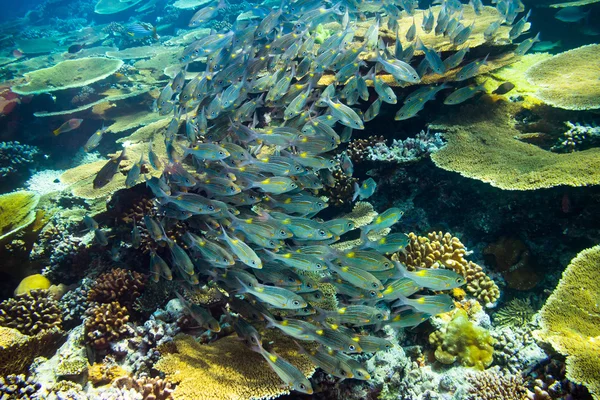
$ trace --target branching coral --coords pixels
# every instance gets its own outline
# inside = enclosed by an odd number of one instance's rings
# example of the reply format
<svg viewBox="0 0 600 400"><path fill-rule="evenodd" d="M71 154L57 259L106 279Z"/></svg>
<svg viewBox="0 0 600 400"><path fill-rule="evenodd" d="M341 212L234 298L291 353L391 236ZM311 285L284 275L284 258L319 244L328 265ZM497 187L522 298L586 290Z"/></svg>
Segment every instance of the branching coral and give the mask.
<svg viewBox="0 0 600 400"><path fill-rule="evenodd" d="M18 375L12 374L5 377L0 377L0 398L5 399L12 399L27 400L37 398L36 393L41 387L39 383L35 381L32 376L27 377L22 374Z"/></svg>
<svg viewBox="0 0 600 400"><path fill-rule="evenodd" d="M0 142L0 177L7 178L12 175L25 171L36 161L36 157L40 152L38 147L19 143L17 140L12 142Z"/></svg>
<svg viewBox="0 0 600 400"><path fill-rule="evenodd" d="M132 334L133 330L128 324L129 318L129 314L126 307L121 306L118 302L96 305L86 311L85 326L86 341L99 350L104 350L108 348L112 342Z"/></svg>
<svg viewBox="0 0 600 400"><path fill-rule="evenodd" d="M132 391L141 395L141 400L168 400L173 398L172 395L175 385L168 381L158 378L152 378L145 376L135 379L128 377L120 378L115 381L113 385L118 388L124 390Z"/></svg>
<svg viewBox="0 0 600 400"><path fill-rule="evenodd" d="M0 303L0 325L5 327L14 328L27 335L33 336L42 331L56 327L60 328L62 320L62 313L57 302L53 299L49 297L47 291L39 290L33 290L29 293L21 294Z"/></svg>
<svg viewBox="0 0 600 400"><path fill-rule="evenodd" d="M485 274L480 266L472 262L466 260L467 250L460 240L448 233L433 232L424 237L409 232L410 242L404 252L399 252L393 257L402 262L409 268L413 270L417 267L426 268L442 268L451 269L464 276L467 281L466 291L484 303L493 303L498 299L500 294L498 286Z"/></svg>
<svg viewBox="0 0 600 400"><path fill-rule="evenodd" d="M530 68L526 73L527 79L533 84L537 85L539 89L536 96L552 106L571 110L587 110L600 108L600 81L598 80L597 67L600 60L600 44L592 44L567 51L556 55L549 59L541 61Z"/></svg>
<svg viewBox="0 0 600 400"><path fill-rule="evenodd" d="M139 298L143 291L145 286L145 279L143 275L137 272L125 270L126 269L117 268L99 275L89 289L87 297L90 302L108 303L116 301L125 306L131 306L135 300Z"/></svg>
<svg viewBox="0 0 600 400"><path fill-rule="evenodd" d="M556 350L567 357L567 377L574 382L585 385L596 399L600 397L600 317L598 301L600 290L600 245L581 251L571 262L563 273L562 278L542 309L540 313L540 320L541 330L535 333L542 340L551 343Z"/></svg>
<svg viewBox="0 0 600 400"><path fill-rule="evenodd" d="M449 323L440 330L432 333L429 338L430 344L436 347L435 354L436 359L444 364L452 364L457 361L466 366L482 370L489 366L493 360L493 339L487 330L474 324L469 320L466 312L462 309L458 309Z"/></svg>
<svg viewBox="0 0 600 400"><path fill-rule="evenodd" d="M382 142L369 146L366 150L368 159L372 161L380 161L402 163L414 162L419 160L440 149L445 144L440 133L431 133L428 131L422 131L414 137L410 137L404 140L393 140L391 147Z"/></svg>
<svg viewBox="0 0 600 400"><path fill-rule="evenodd" d="M259 354L252 351L235 336L229 336L206 345L199 344L192 336L179 334L174 340L175 349L168 353L168 349L161 349L163 356L154 367L166 374L167 378L178 385L173 393L174 399L226 399L230 400L251 398L256 399L274 398L289 391L282 387L281 381ZM274 338L273 351L293 364L309 378L316 368L302 355L298 354L296 345L291 339L273 331L268 331L268 336L262 340L266 343Z"/></svg>

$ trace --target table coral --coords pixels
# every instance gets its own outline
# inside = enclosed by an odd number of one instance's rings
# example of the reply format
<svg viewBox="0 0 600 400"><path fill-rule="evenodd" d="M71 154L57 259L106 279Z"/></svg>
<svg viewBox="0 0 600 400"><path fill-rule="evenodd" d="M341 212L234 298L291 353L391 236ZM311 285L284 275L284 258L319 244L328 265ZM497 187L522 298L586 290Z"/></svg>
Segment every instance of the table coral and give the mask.
<svg viewBox="0 0 600 400"><path fill-rule="evenodd" d="M500 294L498 286L484 273L482 267L471 261L466 261L467 250L460 240L449 233L431 232L426 237L417 235L412 232L408 234L410 241L404 252L397 252L393 258L403 263L411 270L418 268L444 268L453 270L465 277L467 282L466 288L467 292L484 303L493 303L498 299Z"/></svg>
<svg viewBox="0 0 600 400"><path fill-rule="evenodd" d="M463 309L458 309L449 323L440 330L432 333L429 338L430 343L436 347L435 354L436 359L444 364L452 364L457 361L466 366L482 370L489 366L493 360L493 339L487 330L476 325L468 319L467 313Z"/></svg>
<svg viewBox="0 0 600 400"><path fill-rule="evenodd" d="M551 344L558 351L567 357L567 377L574 382L585 385L596 399L600 399L600 308L598 299L600 294L600 244L581 252L570 262L556 288L550 296L540 312L540 320L541 330L535 333L538 338Z"/></svg>
<svg viewBox="0 0 600 400"><path fill-rule="evenodd" d="M199 344L192 336L181 334L174 339L175 351L168 352L163 348L163 356L154 367L166 374L167 378L178 385L172 395L174 399L206 399L215 400L224 399L231 400L252 398L257 399L274 398L290 392L282 387L283 383L259 354L252 351L235 336L229 336L206 345ZM269 330L268 335L274 340L273 351L300 369L309 378L316 369L305 356L298 354L296 344L290 338ZM267 344L268 338L262 339Z"/></svg>
<svg viewBox="0 0 600 400"><path fill-rule="evenodd" d="M598 77L598 65L600 61L600 44L592 44L567 51L556 55L549 59L541 61L530 68L526 73L529 82L538 86L537 97L552 106L569 110L587 110L600 108L600 81Z"/></svg>
<svg viewBox="0 0 600 400"><path fill-rule="evenodd" d="M571 186L584 186L600 184L600 149L596 148L565 154L558 154L546 151L534 145L522 142L515 138L522 133L514 127L512 116L518 111L519 105L499 102L492 105L484 102L465 106L459 112L443 118L440 125L435 124L429 127L433 129L444 129L448 132L444 137L447 141L446 146L431 155L431 159L440 168L458 173L463 176L479 180L505 190L532 190L562 185Z"/></svg>
<svg viewBox="0 0 600 400"><path fill-rule="evenodd" d="M79 59L63 61L51 67L37 70L24 74L28 81L26 84L16 86L12 88L13 92L23 95L44 93L73 88L83 87L104 79L118 70L123 65L123 61L115 59L100 57L91 57Z"/></svg>
<svg viewBox="0 0 600 400"><path fill-rule="evenodd" d="M25 372L35 357L46 355L54 350L56 344L63 336L61 331L56 328L44 331L34 336L25 335L15 329L0 326L0 375L19 373Z"/></svg>
<svg viewBox="0 0 600 400"><path fill-rule="evenodd" d="M0 240L4 239L13 234L26 227L35 221L36 215L35 208L39 201L40 196L34 192L26 191L19 191L0 195Z"/></svg>
<svg viewBox="0 0 600 400"><path fill-rule="evenodd" d="M25 334L33 336L42 331L56 327L60 328L62 321L62 313L57 301L48 296L47 291L41 290L32 290L31 292L18 295L14 298L3 301L0 305L0 325L5 327L14 328Z"/></svg>

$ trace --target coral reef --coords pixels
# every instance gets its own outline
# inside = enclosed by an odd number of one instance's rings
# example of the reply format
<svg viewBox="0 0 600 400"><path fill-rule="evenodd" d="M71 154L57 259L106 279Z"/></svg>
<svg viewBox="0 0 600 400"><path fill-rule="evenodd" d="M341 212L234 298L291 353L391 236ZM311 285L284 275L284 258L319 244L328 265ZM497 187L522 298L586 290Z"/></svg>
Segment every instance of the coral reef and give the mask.
<svg viewBox="0 0 600 400"><path fill-rule="evenodd" d="M415 162L440 149L445 144L440 133L431 133L428 131L422 131L415 136L402 140L393 140L391 147L382 142L376 144L367 148L367 159L373 161L380 161L400 163Z"/></svg>
<svg viewBox="0 0 600 400"><path fill-rule="evenodd" d="M63 61L49 68L42 69L24 74L28 81L26 84L16 86L11 89L16 93L22 95L33 94L37 94L73 88L83 87L104 79L118 70L123 65L123 61L119 60L100 57L91 57L74 60L69 60Z"/></svg>
<svg viewBox="0 0 600 400"><path fill-rule="evenodd" d="M536 312L533 308L529 299L516 299L513 299L505 306L499 309L494 315L494 324L501 327L507 326L508 327L520 327L529 323Z"/></svg>
<svg viewBox="0 0 600 400"><path fill-rule="evenodd" d="M582 251L573 259L564 272L556 288L540 311L540 323L541 329L535 333L541 340L551 343L554 348L567 357L567 377L574 382L585 385L592 394L596 397L600 395L600 340L600 317L598 313L598 298L600 279L600 245Z"/></svg>
<svg viewBox="0 0 600 400"><path fill-rule="evenodd" d="M597 78L596 67L599 61L600 45L592 44L574 49L558 54L547 60L543 60L529 68L526 73L527 79L539 88L536 96L551 106L571 110L587 110L600 108L600 83ZM574 64L572 60L578 60Z"/></svg>
<svg viewBox="0 0 600 400"><path fill-rule="evenodd" d="M116 302L124 306L130 307L139 297L143 292L145 285L145 279L143 275L135 271L129 271L121 268L117 268L99 275L91 285L87 293L87 300L90 302L107 303Z"/></svg>
<svg viewBox="0 0 600 400"><path fill-rule="evenodd" d="M113 387L114 387L125 393L130 392L141 395L140 398L143 400L168 400L172 399L172 394L174 390L174 385L168 381L158 378L151 378L147 376L142 376L142 377L135 379L129 377L119 378L113 383Z"/></svg>
<svg viewBox="0 0 600 400"><path fill-rule="evenodd" d="M409 268L413 270L417 267L426 268L444 268L453 270L465 277L467 281L467 292L481 301L485 304L495 302L500 296L499 288L483 271L482 267L471 261L464 259L469 253L460 240L448 233L436 232L429 233L427 237L419 236L412 232L408 234L410 241L404 252L395 253L394 258L402 262Z"/></svg>
<svg viewBox="0 0 600 400"><path fill-rule="evenodd" d="M125 337L133 335L134 330L128 323L130 316L126 307L122 306L117 302L106 303L93 306L86 311L86 317L84 322L86 339L88 343L98 350L104 350L108 349L111 343Z"/></svg>
<svg viewBox="0 0 600 400"><path fill-rule="evenodd" d="M28 226L35 221L36 217L35 209L39 201L39 195L33 192L25 191L19 191L0 195L0 240L4 239L21 230Z"/></svg>
<svg viewBox="0 0 600 400"><path fill-rule="evenodd" d="M369 159L369 150L379 144L384 144L386 139L382 136L370 136L366 138L360 138L351 140L348 144L346 151L346 153L353 163L357 164L361 162Z"/></svg>
<svg viewBox="0 0 600 400"><path fill-rule="evenodd" d="M569 129L563 133L562 137L556 145L552 147L552 150L558 152L569 152L578 151L587 148L596 143L597 143L600 138L600 126L586 124L584 125L567 121L565 123Z"/></svg>
<svg viewBox="0 0 600 400"><path fill-rule="evenodd" d="M154 367L165 374L169 380L178 385L173 393L173 399L242 399L251 397L256 399L273 398L288 392L281 384L281 380L268 366L262 357L250 349L234 336L229 336L206 345L199 344L192 336L181 334L175 338L173 344L175 348L167 354L168 349L161 349L163 355ZM293 364L309 378L314 372L316 368L302 355L298 354L296 345L290 338L269 331L270 339L263 337L264 343L274 340L273 351Z"/></svg>
<svg viewBox="0 0 600 400"><path fill-rule="evenodd" d="M29 293L33 290L46 290L50 288L51 282L44 276L40 274L35 274L23 278L15 290L14 294L16 296Z"/></svg>
<svg viewBox="0 0 600 400"><path fill-rule="evenodd" d="M429 343L436 347L435 354L435 358L440 362L444 364L452 364L456 362L468 367L472 367L476 369L483 370L491 364L493 360L493 339L488 331L481 327L477 326L469 320L467 314L464 310L458 309L449 323L438 331L432 333L429 337Z"/></svg>
<svg viewBox="0 0 600 400"><path fill-rule="evenodd" d="M11 142L0 142L0 177L6 179L12 176L25 172L36 162L36 158L40 152L39 148L35 146L20 143L16 140Z"/></svg>
<svg viewBox="0 0 600 400"><path fill-rule="evenodd" d="M64 337L59 329L55 328L43 331L34 336L25 335L15 329L10 328L0 327L0 376L11 374L19 374L25 372L34 358L52 353L58 347L56 343Z"/></svg>
<svg viewBox="0 0 600 400"><path fill-rule="evenodd" d="M507 371L512 374L523 374L529 372L532 368L546 360L547 356L545 352L538 346L536 341L533 336L533 331L538 326L530 323L519 327L504 327L491 330L491 334L494 339L494 365L498 365L503 371Z"/></svg>
<svg viewBox="0 0 600 400"><path fill-rule="evenodd" d="M509 400L526 400L530 399L522 377L519 375L510 375L500 374L494 371L483 371L467 375L467 379L470 386L468 390L468 396L464 399L471 400L494 400L498 399Z"/></svg>
<svg viewBox="0 0 600 400"><path fill-rule="evenodd" d="M454 116L448 116L430 127L433 129L446 130L445 138L448 144L430 156L437 166L445 170L457 172L463 176L479 180L505 190L532 190L562 185L571 186L586 186L600 183L600 149L596 148L565 154L558 154L546 151L538 147L515 139L521 133L513 125L511 117L516 111L517 105L509 103L499 102L492 104L481 101L479 105L463 105L459 120Z"/></svg>
<svg viewBox="0 0 600 400"><path fill-rule="evenodd" d="M33 336L44 330L48 330L56 327L60 328L62 321L62 312L57 301L51 298L46 290L32 290L28 293L20 294L10 299L3 301L0 305L0 326L14 328L27 335Z"/></svg>

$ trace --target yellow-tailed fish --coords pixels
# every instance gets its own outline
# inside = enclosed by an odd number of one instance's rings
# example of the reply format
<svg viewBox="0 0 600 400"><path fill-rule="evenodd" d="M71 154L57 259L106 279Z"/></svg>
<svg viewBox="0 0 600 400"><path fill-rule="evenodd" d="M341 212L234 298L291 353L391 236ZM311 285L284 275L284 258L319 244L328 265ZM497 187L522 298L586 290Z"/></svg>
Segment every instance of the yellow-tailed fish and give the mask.
<svg viewBox="0 0 600 400"><path fill-rule="evenodd" d="M394 266L393 262L382 255L374 251L364 250L351 250L346 252L339 254L338 258L343 264L353 266L368 271L382 271L392 269Z"/></svg>
<svg viewBox="0 0 600 400"><path fill-rule="evenodd" d="M391 254L400 251L405 248L410 242L410 238L406 234L402 233L393 233L388 235L374 241L369 241L365 234L363 246L362 244L361 248L370 248L380 253L387 254Z"/></svg>
<svg viewBox="0 0 600 400"><path fill-rule="evenodd" d="M354 336L349 336L335 329L327 328L319 328L307 332L314 340L327 347L340 351L351 353L359 353L363 351L359 343L360 339L358 335Z"/></svg>
<svg viewBox="0 0 600 400"><path fill-rule="evenodd" d="M430 318L432 314L421 312L408 308L390 316L389 320L384 323L385 326L389 326L396 329L402 328L413 327L418 325Z"/></svg>
<svg viewBox="0 0 600 400"><path fill-rule="evenodd" d="M422 289L416 282L411 279L407 278L401 278L387 283L382 293L384 299L388 301L395 300L402 296L406 297L410 296L415 293Z"/></svg>
<svg viewBox="0 0 600 400"><path fill-rule="evenodd" d="M383 286L381 282L370 273L362 269L346 265L342 266L337 266L333 264L330 264L330 268L340 276L344 280L360 288L367 290L373 289L378 290L383 290Z"/></svg>
<svg viewBox="0 0 600 400"><path fill-rule="evenodd" d="M350 305L348 306L339 308L335 311L321 311L319 318L331 318L339 324L345 324L355 326L363 326L376 324L386 320L385 314L380 309L373 307L361 305Z"/></svg>
<svg viewBox="0 0 600 400"><path fill-rule="evenodd" d="M260 343L262 346L262 338L258 331L248 322L239 315L234 323L233 327L237 334L240 339L241 339L250 347L258 346Z"/></svg>
<svg viewBox="0 0 600 400"><path fill-rule="evenodd" d="M177 292L175 292L177 296L182 303L188 310L193 319L202 327L210 330L216 332L220 332L221 328L218 322L207 310L200 306L189 302L182 296Z"/></svg>
<svg viewBox="0 0 600 400"><path fill-rule="evenodd" d="M355 201L358 197L358 199L363 200L368 198L372 196L376 189L377 185L375 181L371 178L366 179L360 186L356 183L354 185L354 192L352 201Z"/></svg>
<svg viewBox="0 0 600 400"><path fill-rule="evenodd" d="M64 123L58 128L53 131L53 134L56 136L61 134L62 133L68 132L76 129L80 126L83 121L83 119L76 119L74 118L69 120Z"/></svg>
<svg viewBox="0 0 600 400"><path fill-rule="evenodd" d="M298 187L294 181L289 178L285 177L274 176L260 181L253 182L251 187L255 187L259 188L265 192L275 194L280 194L288 192L293 190Z"/></svg>
<svg viewBox="0 0 600 400"><path fill-rule="evenodd" d="M328 268L327 267L326 264L314 256L306 254L302 254L294 252L284 252L274 253L267 250L263 251L272 259L277 260L291 267L306 271L322 271Z"/></svg>
<svg viewBox="0 0 600 400"><path fill-rule="evenodd" d="M218 145L211 143L200 143L191 148L187 148L184 152L184 156L191 154L199 160L202 161L206 160L213 161L221 160L226 158L230 156L230 153L224 148Z"/></svg>
<svg viewBox="0 0 600 400"><path fill-rule="evenodd" d="M444 313L452 310L456 307L452 298L452 297L446 294L439 294L437 295L428 295L418 296L414 299L410 299L403 296L400 296L397 301L393 303L394 307L408 306L412 307L416 310L422 312L433 315Z"/></svg>
<svg viewBox="0 0 600 400"><path fill-rule="evenodd" d="M179 246L175 241L168 239L167 241L169 248L171 251L173 265L177 267L182 271L189 275L194 275L194 265L190 258L187 254L184 249Z"/></svg>
<svg viewBox="0 0 600 400"><path fill-rule="evenodd" d="M374 353L380 351L384 351L393 348L393 343L389 340L384 338L368 335L360 336L360 344L362 348L364 353Z"/></svg>
<svg viewBox="0 0 600 400"><path fill-rule="evenodd" d="M262 268L262 263L261 259L257 256L253 249L239 239L228 236L224 229L222 227L222 237L229 247L234 254L242 262L252 268Z"/></svg>
<svg viewBox="0 0 600 400"><path fill-rule="evenodd" d="M278 321L268 315L264 315L264 317L268 322L266 327L270 328L274 327L279 329L287 335L291 336L299 340L308 341L312 341L312 335L305 333L315 330L319 328L305 321L294 319L283 319L282 321Z"/></svg>
<svg viewBox="0 0 600 400"><path fill-rule="evenodd" d="M307 302L300 296L284 288L274 286L262 285L258 285L254 287L250 287L245 283L238 279L243 288L242 293L246 292L251 294L261 301L270 305L276 308L287 309L299 309L307 306Z"/></svg>
<svg viewBox="0 0 600 400"><path fill-rule="evenodd" d="M327 350L329 354L337 358L342 362L349 366L353 374L353 379L364 380L370 380L371 376L370 375L364 366L353 358L342 352L337 351L333 350Z"/></svg>
<svg viewBox="0 0 600 400"><path fill-rule="evenodd" d="M461 286L466 283L466 279L461 275L451 270L446 269L426 268L419 268L415 271L409 271L402 263L396 262L396 266L400 275L413 281L418 285L433 290L450 290Z"/></svg>
<svg viewBox="0 0 600 400"><path fill-rule="evenodd" d="M308 394L312 394L313 390L311 385L307 378L294 366L284 359L267 351L260 345L258 345L257 350L267 361L270 366L279 377L291 389Z"/></svg>
<svg viewBox="0 0 600 400"><path fill-rule="evenodd" d="M183 239L190 248L194 250L198 250L204 259L214 265L214 266L226 268L235 264L234 258L226 250L216 243L204 238L202 238L190 232L186 232Z"/></svg>
<svg viewBox="0 0 600 400"><path fill-rule="evenodd" d="M377 216L370 224L362 229L368 232L372 230L380 230L391 227L399 221L402 217L404 213L403 211L397 208L390 208L385 211Z"/></svg>
<svg viewBox="0 0 600 400"><path fill-rule="evenodd" d="M308 357L313 363L321 368L327 373L343 379L348 378L353 378L353 374L350 367L345 363L342 362L338 359L326 352L320 351L317 349L307 350L298 345L300 352Z"/></svg>
<svg viewBox="0 0 600 400"><path fill-rule="evenodd" d="M159 256L158 256L154 250L151 250L150 261L150 269L153 273L153 281L158 282L160 276L164 277L167 280L172 281L172 274L171 270L165 261Z"/></svg>

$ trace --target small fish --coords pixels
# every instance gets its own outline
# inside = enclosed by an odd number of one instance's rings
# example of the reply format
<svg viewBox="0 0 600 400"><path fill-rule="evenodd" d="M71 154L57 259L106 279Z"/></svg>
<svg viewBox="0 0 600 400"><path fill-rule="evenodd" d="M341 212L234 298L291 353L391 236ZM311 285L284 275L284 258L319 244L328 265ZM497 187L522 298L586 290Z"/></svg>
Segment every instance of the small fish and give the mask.
<svg viewBox="0 0 600 400"><path fill-rule="evenodd" d="M369 380L372 378L368 372L365 367L353 358L348 355L338 351L332 350L327 350L327 352L349 366L352 373L354 379L363 380Z"/></svg>
<svg viewBox="0 0 600 400"><path fill-rule="evenodd" d="M264 317L268 322L266 328L272 328L274 327L279 329L287 335L299 340L308 341L312 340L312 336L308 332L318 330L318 328L310 323L302 320L293 319L289 318L278 321L265 314Z"/></svg>
<svg viewBox="0 0 600 400"><path fill-rule="evenodd" d="M377 183L371 178L366 179L360 186L356 183L354 185L354 193L352 201L354 201L358 198L362 200L366 199L372 196L376 189Z"/></svg>
<svg viewBox="0 0 600 400"><path fill-rule="evenodd" d="M144 215L144 223L146 228L152 239L156 241L160 241L167 240L167 236L161 224L153 218L148 215Z"/></svg>
<svg viewBox="0 0 600 400"><path fill-rule="evenodd" d="M386 318L383 312L378 308L362 305L348 305L350 306L341 307L334 311L328 311L320 310L319 319L323 320L327 318L334 320L337 324L341 324L355 326L360 326L373 325L384 321Z"/></svg>
<svg viewBox="0 0 600 400"><path fill-rule="evenodd" d="M395 268L392 262L384 256L377 252L366 250L350 250L339 254L338 253L338 258L344 265L348 265L362 269L369 272L378 271L383 271Z"/></svg>
<svg viewBox="0 0 600 400"><path fill-rule="evenodd" d="M409 278L400 278L387 283L384 289L381 293L386 301L390 301L395 300L401 297L401 296L408 297L422 289L416 282Z"/></svg>
<svg viewBox="0 0 600 400"><path fill-rule="evenodd" d="M349 266L337 266L333 265L330 265L330 269L337 273L342 279L357 287L367 290L383 290L383 286L380 280L378 279L370 273L360 268Z"/></svg>
<svg viewBox="0 0 600 400"><path fill-rule="evenodd" d="M422 23L421 27L425 33L430 33L433 29L435 20L431 6L429 9L429 14L427 15L424 14Z"/></svg>
<svg viewBox="0 0 600 400"><path fill-rule="evenodd" d="M175 241L168 239L167 242L171 253L173 265L177 267L183 272L188 275L194 275L194 265L191 259L182 247L178 245Z"/></svg>
<svg viewBox="0 0 600 400"><path fill-rule="evenodd" d="M397 301L393 303L393 307L398 307L407 305L413 307L415 310L432 315L436 315L450 311L456 307L452 298L446 294L440 294L436 295L428 295L418 296L414 299L410 299L403 296L400 296Z"/></svg>
<svg viewBox="0 0 600 400"><path fill-rule="evenodd" d="M389 254L394 253L400 251L406 247L410 243L410 239L406 234L402 233L394 233L383 237L375 241L365 240L362 246L364 248L369 248L373 249L378 252L385 254Z"/></svg>
<svg viewBox="0 0 600 400"><path fill-rule="evenodd" d="M493 94L502 95L509 93L513 88L514 90L515 85L510 82L505 82L501 84L500 84L497 89L496 89L492 92Z"/></svg>
<svg viewBox="0 0 600 400"><path fill-rule="evenodd" d="M301 354L306 355L309 359L313 363L319 367L325 372L332 375L343 379L348 378L353 378L353 374L350 367L345 363L341 362L338 358L325 352L314 349L309 351L298 345Z"/></svg>
<svg viewBox="0 0 600 400"><path fill-rule="evenodd" d="M76 129L80 127L80 126L83 121L83 119L76 119L74 118L69 120L64 123L58 128L53 131L53 134L56 136L61 134L62 133L68 132Z"/></svg>
<svg viewBox="0 0 600 400"><path fill-rule="evenodd" d="M528 19L531 13L531 9L527 14L527 15L522 18L514 24L511 28L509 32L509 40L513 40L520 36L524 30Z"/></svg>
<svg viewBox="0 0 600 400"><path fill-rule="evenodd" d="M455 105L460 104L469 99L473 97L480 92L485 92L485 82L479 85L472 85L457 89L449 95L448 95L444 101L444 104L449 105Z"/></svg>
<svg viewBox="0 0 600 400"><path fill-rule="evenodd" d="M137 22L129 24L125 27L125 34L132 38L137 39L141 39L151 37L156 40L160 39L158 37L156 29L152 24L144 22Z"/></svg>
<svg viewBox="0 0 600 400"><path fill-rule="evenodd" d="M308 304L302 297L287 289L280 287L259 284L253 287L251 287L237 278L242 286L242 290L241 293L250 293L258 299L276 308L285 309L298 309L306 307Z"/></svg>
<svg viewBox="0 0 600 400"><path fill-rule="evenodd" d="M219 0L218 5L210 5L202 8L195 13L192 17L188 25L190 27L196 27L203 23L208 21L217 15L219 11L227 6L225 0Z"/></svg>
<svg viewBox="0 0 600 400"><path fill-rule="evenodd" d="M142 152L142 154L139 161L133 165L127 175L125 183L126 188L130 188L134 186L136 186L135 185L139 179L141 171L142 166L144 165L143 154Z"/></svg>
<svg viewBox="0 0 600 400"><path fill-rule="evenodd" d="M194 320L202 327L210 330L214 332L220 332L221 330L220 324L218 322L208 311L199 305L188 302L185 298L176 291L175 293L178 298L188 311Z"/></svg>
<svg viewBox="0 0 600 400"><path fill-rule="evenodd" d="M223 227L222 230L222 238L227 244L235 256L237 256L240 261L245 264L252 268L256 268L258 269L262 268L262 261L250 247L245 243L239 239L228 236Z"/></svg>
<svg viewBox="0 0 600 400"><path fill-rule="evenodd" d="M381 97L378 97L369 107L365 113L364 116L364 121L367 122L372 120L379 114L382 102Z"/></svg>
<svg viewBox="0 0 600 400"><path fill-rule="evenodd" d="M574 6L565 7L560 10L555 14L555 18L563 22L572 23L581 21L583 19L587 18L591 11L591 10L584 12L580 7Z"/></svg>
<svg viewBox="0 0 600 400"><path fill-rule="evenodd" d="M290 389L298 391L302 393L311 394L314 392L311 384L301 371L284 359L268 352L259 344L255 347L255 351L259 352L267 361L269 365L279 377Z"/></svg>
<svg viewBox="0 0 600 400"><path fill-rule="evenodd" d="M102 246L104 246L108 245L108 241L105 233L101 229L97 228L95 229L94 230L94 238L96 242Z"/></svg>
<svg viewBox="0 0 600 400"><path fill-rule="evenodd" d="M476 60L464 66L458 73L456 77L457 81L463 81L477 75L478 72L481 66L487 65L487 59L489 55L486 55L485 59L480 60Z"/></svg>
<svg viewBox="0 0 600 400"><path fill-rule="evenodd" d="M552 50L556 48L562 47L562 43L560 40L555 42L547 41L542 41L538 42L533 45L532 50L538 52L546 52Z"/></svg>
<svg viewBox="0 0 600 400"><path fill-rule="evenodd" d="M466 47L449 56L443 61L446 70L449 70L454 68L461 64L466 54L469 50L469 49L470 48Z"/></svg>
<svg viewBox="0 0 600 400"><path fill-rule="evenodd" d="M153 275L153 281L157 283L162 275L166 280L171 281L172 279L172 274L171 270L168 265L161 257L156 254L155 250L151 249L150 260L150 270Z"/></svg>
<svg viewBox="0 0 600 400"><path fill-rule="evenodd" d="M68 47L68 53L73 54L77 53L83 49L84 47L84 45L78 44L74 44Z"/></svg>
<svg viewBox="0 0 600 400"><path fill-rule="evenodd" d="M415 39L416 35L416 25L414 17L413 18L413 23L409 29L408 30L405 37L407 41L411 42Z"/></svg>
<svg viewBox="0 0 600 400"><path fill-rule="evenodd" d="M334 350L336 350L351 353L361 353L362 349L359 343L360 338L358 335L350 336L340 331L336 325L329 324L329 327L308 331L307 332L314 340L321 344Z"/></svg>
<svg viewBox="0 0 600 400"><path fill-rule="evenodd" d="M423 268L419 268L415 271L409 271L400 263L396 263L399 273L402 277L410 279L419 286L434 290L448 290L460 287L466 283L465 277L453 271L445 269Z"/></svg>
<svg viewBox="0 0 600 400"><path fill-rule="evenodd" d="M352 176L353 174L354 169L353 164L349 156L345 153L344 153L341 160L340 165L341 168L343 173L348 176Z"/></svg>
<svg viewBox="0 0 600 400"><path fill-rule="evenodd" d="M484 39L487 41L491 41L495 36L499 29L501 25L501 21L494 21L488 26L484 32Z"/></svg>
<svg viewBox="0 0 600 400"><path fill-rule="evenodd" d="M206 160L211 161L215 161L222 160L230 156L230 154L227 150L220 146L212 143L199 143L193 147L185 149L184 153L184 157L191 154L199 160L202 161Z"/></svg>
<svg viewBox="0 0 600 400"><path fill-rule="evenodd" d="M393 348L393 343L389 340L384 338L368 335L360 336L360 344L362 348L364 353L374 353L380 351L384 351Z"/></svg>
<svg viewBox="0 0 600 400"><path fill-rule="evenodd" d="M136 223L135 218L133 218L133 228L131 234L132 247L137 250L141 245L141 234L138 226Z"/></svg>
<svg viewBox="0 0 600 400"><path fill-rule="evenodd" d="M90 136L84 145L83 148L85 152L89 152L96 148L100 143L104 134L108 128L103 127L97 131L91 136Z"/></svg>
<svg viewBox="0 0 600 400"><path fill-rule="evenodd" d="M119 156L111 159L104 165L96 175L93 181L93 188L97 189L101 188L105 186L112 180L114 176L118 171L121 161L126 160L126 149L124 148Z"/></svg>
<svg viewBox="0 0 600 400"><path fill-rule="evenodd" d="M257 330L248 322L240 316L238 317L233 325L233 327L237 334L240 339L241 339L251 348L255 346L262 345L262 340L261 336Z"/></svg>
<svg viewBox="0 0 600 400"><path fill-rule="evenodd" d="M518 45L516 49L514 50L514 54L518 56L524 56L526 52L530 50L533 45L538 42L539 42L539 37L540 33L538 33L535 37L526 39Z"/></svg>
<svg viewBox="0 0 600 400"><path fill-rule="evenodd" d="M323 227L331 232L336 236L340 236L356 228L356 224L352 220L345 218L337 218L339 219L334 219L327 221L323 223Z"/></svg>
<svg viewBox="0 0 600 400"><path fill-rule="evenodd" d="M379 64L380 63L384 70L393 76L395 80L400 83L404 82L415 83L419 83L421 80L418 74L411 65L405 62L400 60L387 60L383 59L381 55L378 54L376 60Z"/></svg>
<svg viewBox="0 0 600 400"><path fill-rule="evenodd" d="M417 326L431 317L431 314L423 312L414 311L413 309L409 308L401 311L397 314L392 314L389 319L389 320L385 322L385 326L389 326L395 329L399 329L404 328L413 327Z"/></svg>
<svg viewBox="0 0 600 400"><path fill-rule="evenodd" d="M314 272L323 271L327 268L326 264L322 262L318 258L308 254L304 254L293 252L284 252L274 253L267 250L263 250L273 259L281 262L290 267L305 271L310 271Z"/></svg>
<svg viewBox="0 0 600 400"><path fill-rule="evenodd" d="M87 229L89 230L93 230L98 229L99 225L93 218L88 215L86 215L83 217L83 221L86 226Z"/></svg>
<svg viewBox="0 0 600 400"><path fill-rule="evenodd" d="M363 228L364 231L369 232L372 230L380 230L391 227L395 224L401 219L404 214L404 212L398 208L393 207L388 209L382 213L377 216L371 223Z"/></svg>

